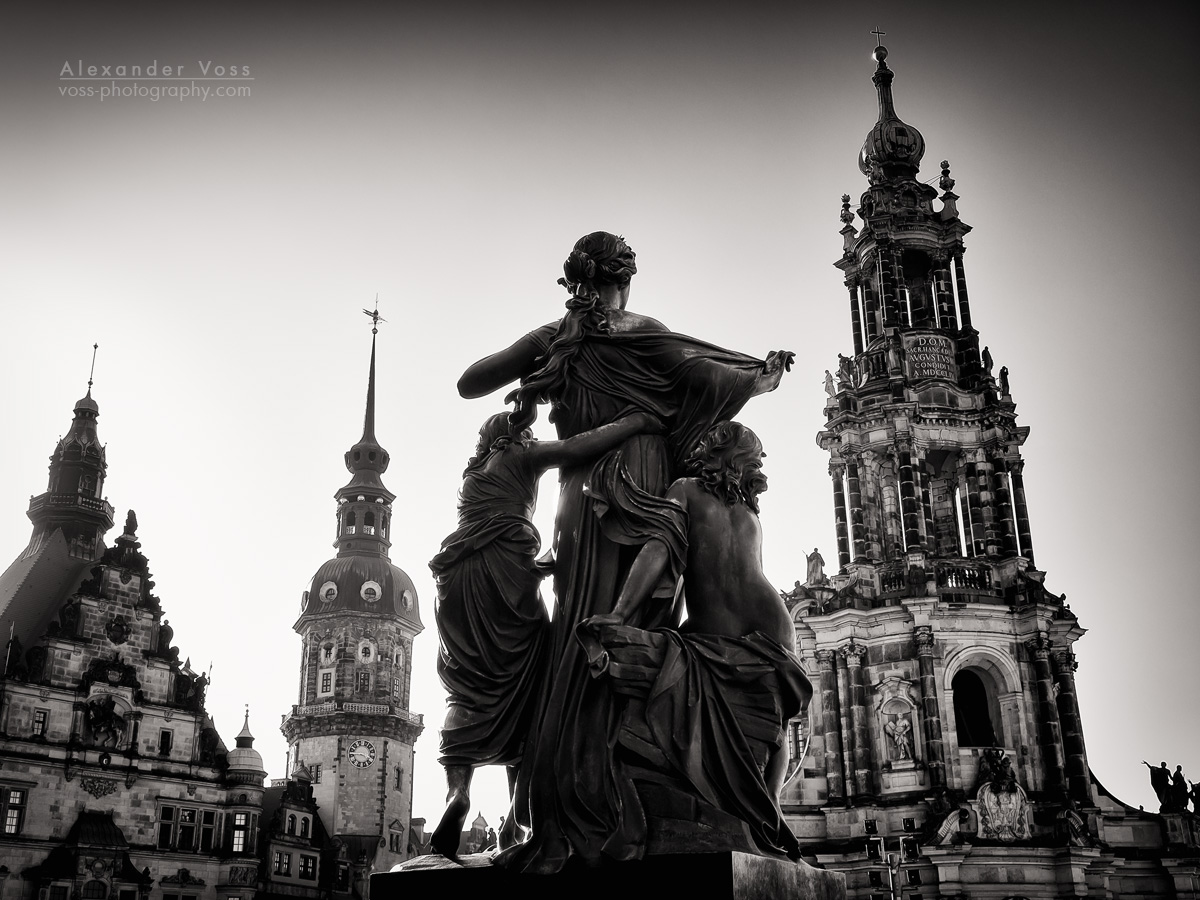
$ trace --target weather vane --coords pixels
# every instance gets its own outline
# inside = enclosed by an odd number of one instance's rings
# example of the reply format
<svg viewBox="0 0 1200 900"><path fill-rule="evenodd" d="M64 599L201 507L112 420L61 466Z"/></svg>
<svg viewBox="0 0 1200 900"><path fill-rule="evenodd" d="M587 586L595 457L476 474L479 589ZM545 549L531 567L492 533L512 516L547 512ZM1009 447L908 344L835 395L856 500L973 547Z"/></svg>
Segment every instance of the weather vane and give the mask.
<svg viewBox="0 0 1200 900"><path fill-rule="evenodd" d="M375 335L378 331L377 327L379 323L388 321L380 316L378 308L378 294L376 294L374 310L364 309L361 311L372 319L372 334Z"/></svg>
<svg viewBox="0 0 1200 900"><path fill-rule="evenodd" d="M877 48L881 45L880 38L887 34L876 27L871 33L877 37Z"/></svg>
<svg viewBox="0 0 1200 900"><path fill-rule="evenodd" d="M89 392L93 384L94 369L98 347L98 343L94 343L93 348L93 357L89 374L89 379L87 383Z"/></svg>

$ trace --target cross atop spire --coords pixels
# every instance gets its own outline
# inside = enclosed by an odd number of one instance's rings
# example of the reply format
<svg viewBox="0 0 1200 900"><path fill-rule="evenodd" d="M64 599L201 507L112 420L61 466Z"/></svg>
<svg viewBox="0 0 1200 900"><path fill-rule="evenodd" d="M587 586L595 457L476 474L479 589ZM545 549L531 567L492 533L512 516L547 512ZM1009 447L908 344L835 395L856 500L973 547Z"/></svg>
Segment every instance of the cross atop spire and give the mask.
<svg viewBox="0 0 1200 900"><path fill-rule="evenodd" d="M876 36L877 40L876 46L878 47L881 46L880 38L887 34L877 27L870 33Z"/></svg>

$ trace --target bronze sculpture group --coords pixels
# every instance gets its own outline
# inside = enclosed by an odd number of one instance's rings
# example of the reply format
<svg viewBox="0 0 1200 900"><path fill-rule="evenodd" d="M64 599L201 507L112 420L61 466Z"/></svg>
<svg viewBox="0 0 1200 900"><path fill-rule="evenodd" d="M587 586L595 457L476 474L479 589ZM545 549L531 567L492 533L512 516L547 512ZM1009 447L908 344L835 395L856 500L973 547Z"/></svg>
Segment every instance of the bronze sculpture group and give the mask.
<svg viewBox="0 0 1200 900"><path fill-rule="evenodd" d="M786 722L806 705L812 691L794 652L794 631L784 603L762 573L757 497L765 487L761 445L750 430L731 420L751 397L776 389L794 354L779 350L760 360L669 331L662 323L626 309L636 256L621 237L598 231L577 241L559 281L569 292L566 314L469 367L458 383L461 396L474 399L517 382L506 400L516 407L486 421L460 493L459 525L432 563L438 586L439 671L449 696L441 757L449 784L448 808L432 839L435 851L454 857L469 804L470 773L479 765L507 765L513 801L495 862L514 871L549 873L576 861L586 864L642 858L667 820L685 843L722 829L744 835L752 852L798 857L798 849L778 807L787 757ZM532 523L538 475L557 465L561 484L551 558L538 560L539 539ZM560 440L537 442L527 429L546 402ZM538 585L548 570L553 576L552 616L546 616Z"/></svg>

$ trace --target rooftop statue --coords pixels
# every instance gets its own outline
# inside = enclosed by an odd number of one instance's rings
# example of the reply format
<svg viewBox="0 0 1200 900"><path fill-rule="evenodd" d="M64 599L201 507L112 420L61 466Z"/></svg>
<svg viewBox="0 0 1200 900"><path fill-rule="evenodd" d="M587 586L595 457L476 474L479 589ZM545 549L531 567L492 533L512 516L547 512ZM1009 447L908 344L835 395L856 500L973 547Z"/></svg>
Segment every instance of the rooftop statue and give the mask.
<svg viewBox="0 0 1200 900"><path fill-rule="evenodd" d="M716 423L732 418L750 398L775 389L794 358L788 351L771 352L765 361L669 331L662 323L627 309L631 279L637 270L634 252L621 237L597 231L579 240L564 264L562 283L569 293L566 314L469 367L457 384L462 397L480 397L519 380L511 424L518 432L535 421L540 403L551 404L550 418L562 441L614 422L633 412L649 413L666 424L665 434L636 433L593 461L563 460L554 541L556 556L553 575L556 613L548 629L540 690L514 787L513 823L529 830L527 840L504 851L496 861L516 871L555 872L574 857L589 863L640 858L645 853L645 823L639 798L610 751L616 699L608 685L590 677L583 646L575 639L575 626L592 616L610 614L635 558L648 539L677 529L678 506L663 496L684 470L687 456ZM677 624L677 611L668 600L675 594L674 580L664 575L649 591L659 602L643 603L627 624L648 630Z"/></svg>

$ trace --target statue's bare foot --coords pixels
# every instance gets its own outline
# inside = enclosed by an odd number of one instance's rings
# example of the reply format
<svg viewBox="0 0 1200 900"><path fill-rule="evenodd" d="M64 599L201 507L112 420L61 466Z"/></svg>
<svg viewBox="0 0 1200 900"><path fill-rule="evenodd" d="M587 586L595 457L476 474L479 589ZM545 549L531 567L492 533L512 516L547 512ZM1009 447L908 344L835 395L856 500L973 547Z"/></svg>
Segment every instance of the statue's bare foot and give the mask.
<svg viewBox="0 0 1200 900"><path fill-rule="evenodd" d="M449 858L457 858L462 829L470 808L470 797L465 789L457 789L450 793L446 810L431 839L431 847L433 851Z"/></svg>

